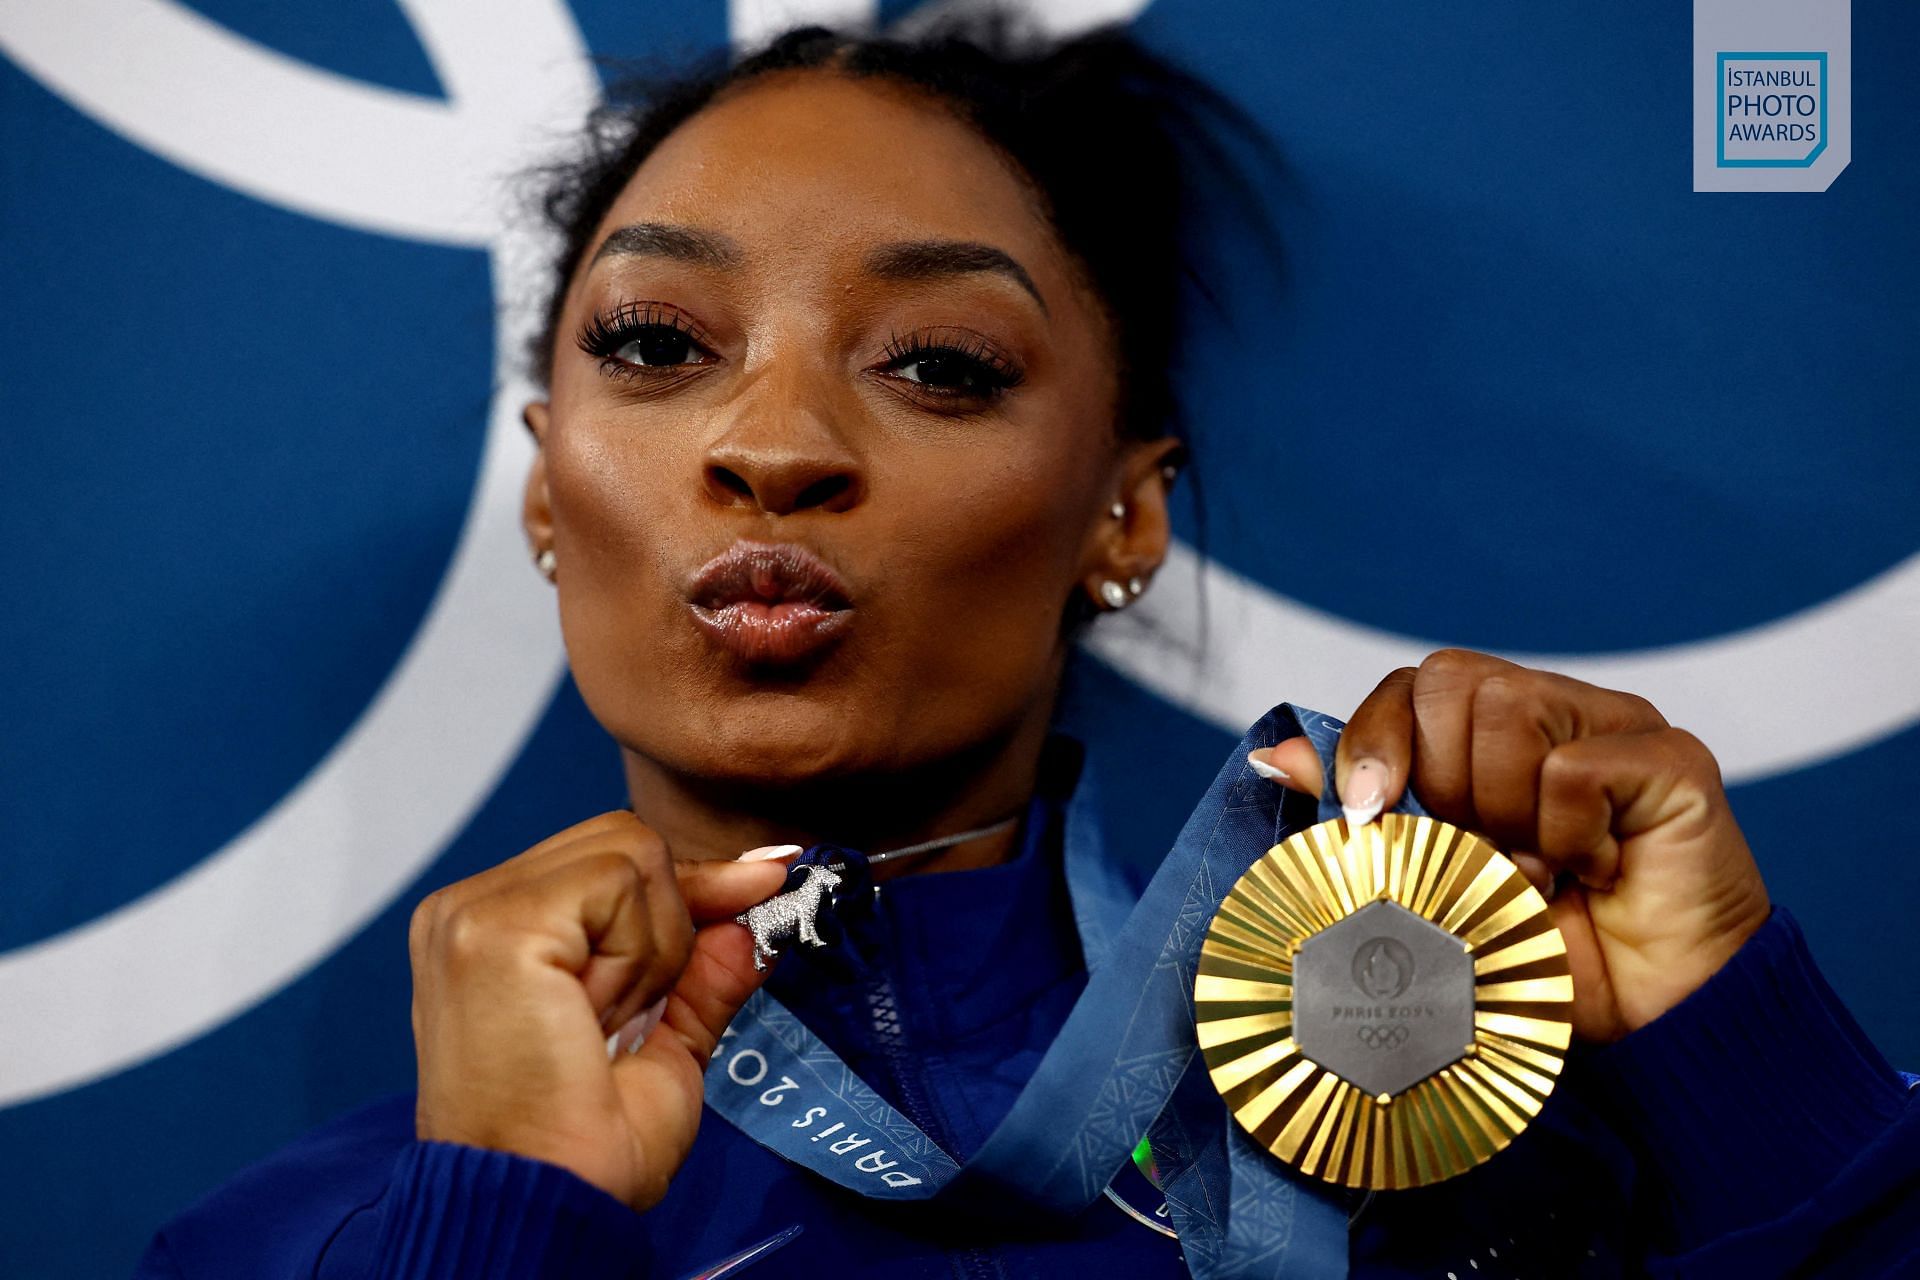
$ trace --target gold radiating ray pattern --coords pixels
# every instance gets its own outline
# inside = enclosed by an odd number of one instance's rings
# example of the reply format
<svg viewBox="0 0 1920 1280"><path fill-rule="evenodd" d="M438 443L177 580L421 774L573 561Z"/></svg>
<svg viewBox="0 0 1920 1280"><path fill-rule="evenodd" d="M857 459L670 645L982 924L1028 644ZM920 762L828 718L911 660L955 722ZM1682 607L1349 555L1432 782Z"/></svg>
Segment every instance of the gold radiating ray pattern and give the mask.
<svg viewBox="0 0 1920 1280"><path fill-rule="evenodd" d="M1546 903L1510 860L1477 834L1426 817L1388 814L1352 833L1343 820L1320 823L1273 847L1247 871L1222 903L1203 944L1194 991L1198 1039L1212 1078L1237 1120L1263 1147L1305 1173L1343 1186L1374 1189L1414 1188L1460 1174L1498 1153L1538 1114L1561 1072L1571 1035L1572 983L1563 939L1550 920ZM1293 957L1300 943L1377 900L1397 904L1461 938L1474 958L1475 1005L1473 1040L1464 1057L1384 1102L1306 1057L1293 1038Z"/></svg>

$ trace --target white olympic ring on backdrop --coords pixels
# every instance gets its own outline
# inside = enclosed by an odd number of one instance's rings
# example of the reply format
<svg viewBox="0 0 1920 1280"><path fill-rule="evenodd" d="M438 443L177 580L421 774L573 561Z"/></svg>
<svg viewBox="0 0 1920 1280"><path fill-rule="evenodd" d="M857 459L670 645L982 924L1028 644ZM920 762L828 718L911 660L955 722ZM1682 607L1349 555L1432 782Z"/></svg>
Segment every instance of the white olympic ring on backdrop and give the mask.
<svg viewBox="0 0 1920 1280"><path fill-rule="evenodd" d="M402 238L487 249L500 311L499 368L479 474L452 562L406 652L355 724L296 787L224 847L157 889L90 922L0 956L0 1019L9 1047L0 1061L0 1107L60 1092L161 1054L238 1015L312 968L395 899L461 831L523 747L565 667L551 594L521 562L520 491L531 451L517 416L533 389L511 362L529 318L514 302L540 296L540 246L502 217L497 180L579 121L600 91L564 0L399 0L447 93L443 101L372 86L310 67L237 36L171 0L73 0L36 8L0 0L0 51L79 111L188 170L267 202L323 220ZM1920 554L1816 607L1749 630L1661 649L1588 656L1509 655L1647 696L1714 746L1729 782L1780 773L1870 743L1920 719L1920 689L1908 653L1920 624ZM1098 630L1091 649L1138 683L1231 733L1282 698L1337 711L1355 705L1383 671L1418 661L1435 643L1357 625L1287 599L1217 565L1208 568L1206 661L1190 638L1201 609L1194 552L1178 546L1154 594ZM730 38L743 46L796 20L872 22L875 0L731 0ZM1137 13L1146 0L1069 0L1040 8L1046 26L1060 33Z"/></svg>

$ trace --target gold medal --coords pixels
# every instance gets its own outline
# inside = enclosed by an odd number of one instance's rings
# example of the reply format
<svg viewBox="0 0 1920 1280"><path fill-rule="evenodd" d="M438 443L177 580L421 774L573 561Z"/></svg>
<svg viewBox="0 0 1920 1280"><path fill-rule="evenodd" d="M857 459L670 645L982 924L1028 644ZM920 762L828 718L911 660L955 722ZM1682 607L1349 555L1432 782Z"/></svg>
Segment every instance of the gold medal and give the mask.
<svg viewBox="0 0 1920 1280"><path fill-rule="evenodd" d="M1355 1188L1396 1189L1427 1185L1472 1169L1501 1150L1537 1115L1561 1071L1570 1039L1573 991L1565 945L1543 898L1509 859L1482 837L1435 819L1390 813L1352 833L1343 819L1320 823L1273 847L1246 872L1225 898L1204 939L1194 993L1198 1039L1212 1079L1236 1120L1263 1147L1309 1176Z"/></svg>

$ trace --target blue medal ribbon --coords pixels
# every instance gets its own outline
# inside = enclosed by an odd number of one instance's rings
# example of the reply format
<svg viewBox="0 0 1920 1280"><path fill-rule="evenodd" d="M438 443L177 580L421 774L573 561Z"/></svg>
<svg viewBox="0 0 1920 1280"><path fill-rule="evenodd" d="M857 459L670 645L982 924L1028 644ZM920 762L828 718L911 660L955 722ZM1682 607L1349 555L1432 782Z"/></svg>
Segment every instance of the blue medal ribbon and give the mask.
<svg viewBox="0 0 1920 1280"><path fill-rule="evenodd" d="M1347 1275L1347 1193L1296 1173L1256 1143L1231 1117L1209 1078L1204 1059L1196 1052L1176 1087L1174 1097L1147 1132L1188 1268L1196 1280L1225 1280L1253 1276L1341 1277ZM1344 816L1333 786L1336 747L1345 723L1323 714L1284 703L1251 729L1234 759L1244 761L1246 751L1287 740L1296 728L1316 750L1325 783L1313 821L1330 821ZM1221 807L1221 821L1233 827L1233 837L1259 846L1260 854L1305 825L1266 800L1280 790L1269 782L1245 780ZM1409 789L1393 811L1426 816ZM1212 791L1196 812L1196 818L1215 805ZM1233 887L1231 881L1220 888L1219 900ZM1185 991L1190 995L1194 983L1190 970ZM1273 737L1261 734L1272 723Z"/></svg>
<svg viewBox="0 0 1920 1280"><path fill-rule="evenodd" d="M1255 861L1294 830L1341 814L1332 792L1333 752L1342 722L1283 703L1254 724L1223 767L1143 893L1136 895L1102 848L1091 782L1083 777L1066 810L1064 859L1068 890L1091 977L1015 1104L973 1158L961 1165L879 1095L763 988L751 997L724 1034L705 1075L706 1103L749 1137L792 1162L869 1198L991 1203L999 1213L1071 1216L1087 1208L1126 1163L1143 1133L1148 1134L1189 1269L1198 1280L1293 1274L1332 1278L1346 1275L1346 1208L1340 1191L1299 1175L1248 1139L1210 1083L1196 1043L1192 995L1201 942L1224 896ZM1245 764L1247 752L1304 734L1319 753L1329 784L1315 819ZM1409 795L1399 810L1419 813Z"/></svg>

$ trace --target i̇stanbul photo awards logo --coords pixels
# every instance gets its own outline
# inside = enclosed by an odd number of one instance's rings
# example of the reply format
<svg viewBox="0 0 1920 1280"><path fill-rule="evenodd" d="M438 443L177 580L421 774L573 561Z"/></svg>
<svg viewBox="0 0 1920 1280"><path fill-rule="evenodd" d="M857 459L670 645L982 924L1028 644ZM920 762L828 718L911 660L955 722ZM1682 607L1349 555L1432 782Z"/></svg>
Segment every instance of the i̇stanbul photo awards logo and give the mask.
<svg viewBox="0 0 1920 1280"><path fill-rule="evenodd" d="M1823 192L1851 160L1851 0L1694 0L1694 190L1698 192Z"/></svg>

